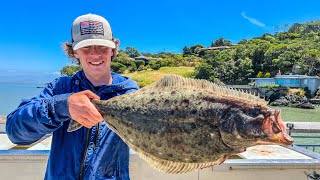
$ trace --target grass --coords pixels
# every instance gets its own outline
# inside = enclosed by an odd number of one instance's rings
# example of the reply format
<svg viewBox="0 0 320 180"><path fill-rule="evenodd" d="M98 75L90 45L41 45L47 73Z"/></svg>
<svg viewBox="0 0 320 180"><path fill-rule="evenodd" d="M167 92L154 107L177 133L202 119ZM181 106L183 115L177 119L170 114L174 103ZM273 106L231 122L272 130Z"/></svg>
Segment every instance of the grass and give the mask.
<svg viewBox="0 0 320 180"><path fill-rule="evenodd" d="M194 67L163 67L158 70L147 70L138 72L128 73L123 74L124 76L128 76L129 77L138 83L139 86L142 87L146 86L158 80L167 74L173 74L180 75L184 77L188 77L194 71Z"/></svg>
<svg viewBox="0 0 320 180"><path fill-rule="evenodd" d="M281 111L281 116L283 120L283 121L292 122L320 122L320 108L312 109L302 109L298 108L282 107L275 107L275 106L272 108L280 109Z"/></svg>

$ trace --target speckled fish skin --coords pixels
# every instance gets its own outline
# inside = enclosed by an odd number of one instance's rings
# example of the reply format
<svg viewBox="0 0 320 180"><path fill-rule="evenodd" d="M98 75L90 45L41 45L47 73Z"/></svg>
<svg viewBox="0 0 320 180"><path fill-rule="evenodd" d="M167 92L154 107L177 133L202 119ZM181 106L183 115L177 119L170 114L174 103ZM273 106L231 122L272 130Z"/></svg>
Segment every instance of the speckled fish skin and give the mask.
<svg viewBox="0 0 320 180"><path fill-rule="evenodd" d="M232 155L245 151L245 148L258 144L291 144L292 140L285 132L285 128L277 110L272 109L267 106L265 101L256 96L223 87L218 86L206 81L194 80L172 75L165 77L158 82L130 94L115 97L107 101L102 101L94 100L92 101L100 111L109 127L119 135L138 155L144 159L157 170L170 173L182 173L219 164Z"/></svg>

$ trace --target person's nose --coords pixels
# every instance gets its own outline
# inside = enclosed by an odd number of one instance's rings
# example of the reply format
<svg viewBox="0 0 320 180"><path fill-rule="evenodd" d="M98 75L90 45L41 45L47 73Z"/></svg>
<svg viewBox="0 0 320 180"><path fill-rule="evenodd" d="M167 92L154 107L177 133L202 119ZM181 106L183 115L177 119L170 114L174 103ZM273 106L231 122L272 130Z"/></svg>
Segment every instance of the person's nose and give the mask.
<svg viewBox="0 0 320 180"><path fill-rule="evenodd" d="M90 48L90 56L93 58L100 58L101 54L101 53L97 47L94 46Z"/></svg>

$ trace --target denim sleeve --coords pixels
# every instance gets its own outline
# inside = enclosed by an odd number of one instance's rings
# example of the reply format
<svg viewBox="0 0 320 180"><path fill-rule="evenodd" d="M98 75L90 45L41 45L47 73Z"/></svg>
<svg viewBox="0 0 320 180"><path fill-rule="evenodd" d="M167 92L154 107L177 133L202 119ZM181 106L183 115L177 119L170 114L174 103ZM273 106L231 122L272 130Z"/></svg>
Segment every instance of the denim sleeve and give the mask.
<svg viewBox="0 0 320 180"><path fill-rule="evenodd" d="M63 125L63 122L71 118L70 117L67 101L71 93L63 94L59 94L59 91L63 93L63 89L56 88L59 79L56 80L48 84L38 96L31 98L33 99L23 100L16 110L10 113L7 117L6 128L6 132L9 138L12 142L16 144L25 145L30 144L40 139L47 134L51 133Z"/></svg>

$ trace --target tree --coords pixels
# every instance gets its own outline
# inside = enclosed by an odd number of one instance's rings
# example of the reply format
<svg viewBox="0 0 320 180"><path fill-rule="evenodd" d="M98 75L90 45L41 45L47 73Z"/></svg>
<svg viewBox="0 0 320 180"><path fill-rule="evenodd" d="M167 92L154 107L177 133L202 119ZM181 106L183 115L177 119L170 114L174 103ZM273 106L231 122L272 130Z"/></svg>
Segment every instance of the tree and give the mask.
<svg viewBox="0 0 320 180"><path fill-rule="evenodd" d="M152 54L148 52L142 52L140 53L142 56L151 57L152 57Z"/></svg>
<svg viewBox="0 0 320 180"><path fill-rule="evenodd" d="M290 73L294 64L299 60L301 56L300 54L293 51L286 51L284 52L278 56L279 57L272 60L273 67L274 65L276 69L280 69L282 72L286 73Z"/></svg>
<svg viewBox="0 0 320 180"><path fill-rule="evenodd" d="M125 51L120 50L118 54L113 61L116 62L120 62L121 64L121 61L129 61L130 59L130 58L125 52Z"/></svg>
<svg viewBox="0 0 320 180"><path fill-rule="evenodd" d="M219 38L213 42L211 43L211 47L224 46L230 46L231 45L231 41L229 40L224 39L224 38L221 37Z"/></svg>
<svg viewBox="0 0 320 180"><path fill-rule="evenodd" d="M306 51L302 57L302 61L303 65L307 71L307 75L313 76L318 74L320 71L317 67L319 67L320 65L320 54L319 50L313 49L309 49L311 50L306 50Z"/></svg>
<svg viewBox="0 0 320 180"><path fill-rule="evenodd" d="M275 72L280 68L275 63L281 54L285 53L287 50L288 44L286 44L280 43L282 44L271 45L267 51L266 50L265 56L265 60L263 64L262 65L262 71L266 72L265 71Z"/></svg>
<svg viewBox="0 0 320 180"><path fill-rule="evenodd" d="M201 44L196 44L190 47L190 52L191 54L195 54L199 53L201 48L205 48L206 47Z"/></svg>
<svg viewBox="0 0 320 180"><path fill-rule="evenodd" d="M183 51L183 55L185 56L186 55L190 55L191 54L190 50L191 49L186 46L184 46Z"/></svg>
<svg viewBox="0 0 320 180"><path fill-rule="evenodd" d="M204 79L209 80L212 75L213 68L212 67L212 66L206 63L203 63L199 64L197 67L196 65L195 72L195 78L200 79Z"/></svg>
<svg viewBox="0 0 320 180"><path fill-rule="evenodd" d="M252 61L253 68L254 72L253 74L257 74L260 71L268 71L263 69L266 68L268 68L268 61L266 61L266 59L265 55L268 50L272 44L268 41L259 39L254 39L249 41L243 51L245 51L244 55L245 56L240 58L244 59L245 57L249 57Z"/></svg>
<svg viewBox="0 0 320 180"><path fill-rule="evenodd" d="M254 73L252 62L253 61L249 58L247 57L244 59L238 59L235 63L235 67L237 67L238 68L233 75L234 75L235 83L238 84L242 84L250 82L248 78L252 77L252 76Z"/></svg>
<svg viewBox="0 0 320 180"><path fill-rule="evenodd" d="M77 72L83 69L82 68L80 65L75 65L77 66L73 65L70 65L72 66L64 66L60 71L61 76L72 76Z"/></svg>
<svg viewBox="0 0 320 180"><path fill-rule="evenodd" d="M236 44L246 44L248 40L247 39L243 39L241 40Z"/></svg>
<svg viewBox="0 0 320 180"><path fill-rule="evenodd" d="M128 56L132 58L140 56L140 55L137 49L136 49L132 47L126 47L125 52Z"/></svg>
<svg viewBox="0 0 320 180"><path fill-rule="evenodd" d="M296 33L300 34L302 32L303 26L303 25L298 23L294 23L289 29L288 32L291 33Z"/></svg>

